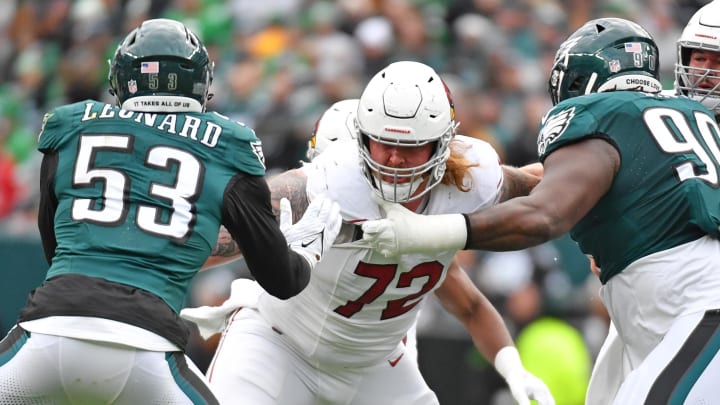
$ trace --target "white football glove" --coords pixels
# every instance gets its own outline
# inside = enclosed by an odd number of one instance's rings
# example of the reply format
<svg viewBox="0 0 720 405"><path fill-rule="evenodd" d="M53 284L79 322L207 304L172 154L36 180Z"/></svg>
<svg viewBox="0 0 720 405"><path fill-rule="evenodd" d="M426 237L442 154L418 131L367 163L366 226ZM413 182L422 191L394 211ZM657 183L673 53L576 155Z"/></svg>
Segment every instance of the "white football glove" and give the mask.
<svg viewBox="0 0 720 405"><path fill-rule="evenodd" d="M325 251L331 247L339 233L342 222L339 205L335 201L323 196L317 196L309 205L303 216L296 223L292 225L292 212L289 200L285 198L280 199L280 228L290 248L305 258L313 270Z"/></svg>
<svg viewBox="0 0 720 405"><path fill-rule="evenodd" d="M467 238L467 227L465 217L461 214L427 215L417 214L396 203L387 202L373 192L373 198L386 213L385 219L365 221L362 225L363 240L386 257L396 256L400 254L409 253L448 251L460 250L464 248Z"/></svg>
<svg viewBox="0 0 720 405"><path fill-rule="evenodd" d="M530 400L536 400L539 405L555 405L555 401L548 387L538 378L527 371L522 364L517 349L512 346L506 346L499 350L495 358L495 368L505 380L513 397L519 405L530 405Z"/></svg>

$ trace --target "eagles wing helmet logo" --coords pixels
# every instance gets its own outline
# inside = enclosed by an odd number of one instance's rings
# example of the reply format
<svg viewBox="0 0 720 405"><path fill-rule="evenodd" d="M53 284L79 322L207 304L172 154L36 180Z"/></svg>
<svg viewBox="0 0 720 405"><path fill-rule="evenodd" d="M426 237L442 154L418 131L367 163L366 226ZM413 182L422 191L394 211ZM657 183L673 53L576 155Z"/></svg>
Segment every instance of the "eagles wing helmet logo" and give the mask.
<svg viewBox="0 0 720 405"><path fill-rule="evenodd" d="M537 143L538 145L538 155L543 155L548 145L558 139L566 129L574 116L575 107L571 107L543 119L543 125L539 135Z"/></svg>

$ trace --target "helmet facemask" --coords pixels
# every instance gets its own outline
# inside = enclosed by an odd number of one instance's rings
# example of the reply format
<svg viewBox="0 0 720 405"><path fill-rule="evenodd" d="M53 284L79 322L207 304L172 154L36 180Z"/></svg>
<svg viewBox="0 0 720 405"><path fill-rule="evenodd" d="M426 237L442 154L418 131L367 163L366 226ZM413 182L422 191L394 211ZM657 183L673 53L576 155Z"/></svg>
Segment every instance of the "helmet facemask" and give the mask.
<svg viewBox="0 0 720 405"><path fill-rule="evenodd" d="M372 78L361 95L356 120L361 167L368 182L379 196L387 201L401 203L417 200L425 195L442 181L446 168L446 162L450 155L449 143L455 134L457 125L454 120L454 109L449 91L442 80L431 67L416 62L403 61L391 64ZM369 145L371 140L381 144L402 147L416 147L432 144L433 150L427 161L414 167L393 168L373 159Z"/></svg>
<svg viewBox="0 0 720 405"><path fill-rule="evenodd" d="M675 85L678 93L697 101L701 103L717 115L720 115L720 70L696 67L692 67L687 64L682 63L678 63L675 67L676 80ZM711 83L710 87L700 85L704 83Z"/></svg>
<svg viewBox="0 0 720 405"><path fill-rule="evenodd" d="M450 154L449 144L454 132L454 128L450 129L435 142L434 149L429 159L420 166L397 168L384 165L374 160L370 153L369 141L372 140L379 143L389 145L395 145L403 147L419 147L428 143L403 144L393 139L385 139L359 130L359 137L361 144L360 151L363 173L380 197L387 201L400 203L413 201L425 195L434 187L441 182L446 170L446 162ZM422 185L426 185L422 191L418 192Z"/></svg>
<svg viewBox="0 0 720 405"><path fill-rule="evenodd" d="M716 114L720 116L720 70L695 67L690 66L693 50L720 53L720 2L713 1L700 8L690 19L677 42L677 58L675 68L675 88L677 93L693 99L701 103ZM709 81L715 81L714 85L708 86Z"/></svg>

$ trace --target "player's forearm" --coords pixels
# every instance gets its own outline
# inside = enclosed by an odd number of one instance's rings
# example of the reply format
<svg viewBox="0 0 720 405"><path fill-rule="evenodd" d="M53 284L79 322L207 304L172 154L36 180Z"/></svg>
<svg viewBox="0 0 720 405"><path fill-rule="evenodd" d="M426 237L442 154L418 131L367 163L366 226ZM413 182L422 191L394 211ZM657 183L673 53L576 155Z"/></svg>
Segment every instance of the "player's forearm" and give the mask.
<svg viewBox="0 0 720 405"><path fill-rule="evenodd" d="M535 198L534 190L532 196L515 198L506 202L472 214L419 215L408 210L400 205L380 201L381 206L386 213L386 218L382 220L367 221L361 225L364 233L363 239L379 252L387 257L398 254L443 251L467 249L477 249L498 251L517 250L536 245L561 235L570 229L574 216L569 216L564 218L559 216L560 211L553 205L557 194L553 194L550 203L532 203L543 199Z"/></svg>
<svg viewBox="0 0 720 405"><path fill-rule="evenodd" d="M500 201L505 201L512 198L528 195L532 190L541 180L542 168L541 164L537 163L532 165L524 166L521 168L516 168L508 166L503 166L503 183Z"/></svg>
<svg viewBox="0 0 720 405"><path fill-rule="evenodd" d="M308 263L295 252L288 247L287 242L277 223L270 204L270 189L263 178L256 176L241 175L235 177L226 190L223 208L223 223L243 254L248 268L255 279L268 293L281 299L286 299L298 293L307 285L311 269Z"/></svg>
<svg viewBox="0 0 720 405"><path fill-rule="evenodd" d="M521 171L541 179L543 177L544 173L544 168L541 162L534 162L536 163L531 163L517 168Z"/></svg>
<svg viewBox="0 0 720 405"><path fill-rule="evenodd" d="M537 245L557 237L567 231L564 221L554 216L541 207L533 205L529 197L520 197L502 204L468 216L468 234L466 248L499 251L506 251L522 249Z"/></svg>
<svg viewBox="0 0 720 405"><path fill-rule="evenodd" d="M243 256L238 256L233 257L215 256L209 256L208 258L202 266L200 271L204 271L216 267L226 264L238 259Z"/></svg>
<svg viewBox="0 0 720 405"><path fill-rule="evenodd" d="M200 270L202 271L225 264L238 259L242 257L242 253L229 232L224 226L221 226L215 246L210 255Z"/></svg>
<svg viewBox="0 0 720 405"><path fill-rule="evenodd" d="M58 204L57 198L54 194L54 180L58 162L57 154L53 153L43 155L41 166L40 185L40 200L38 210L38 227L41 237L42 244L47 263L51 264L57 245L54 228L54 219Z"/></svg>
<svg viewBox="0 0 720 405"><path fill-rule="evenodd" d="M488 361L493 362L498 351L504 347L514 345L513 340L501 316L488 300L484 298L484 302L480 309L476 310L474 314L464 321L465 326L472 338L474 345L477 349Z"/></svg>
<svg viewBox="0 0 720 405"><path fill-rule="evenodd" d="M461 267L457 259L453 259L448 269L446 278L443 283L435 292L439 301L446 310L461 321L471 336L474 344L481 354L492 362L497 352L503 347L514 344L503 319L496 309L483 293L478 290L466 272Z"/></svg>
<svg viewBox="0 0 720 405"><path fill-rule="evenodd" d="M266 254L258 260L254 257L252 263L249 256L246 260L250 269L275 269L272 271L251 271L254 278L268 293L279 299L284 300L293 297L303 290L309 282L310 278L311 267L307 260L294 251L288 248L287 258L280 257L276 254Z"/></svg>

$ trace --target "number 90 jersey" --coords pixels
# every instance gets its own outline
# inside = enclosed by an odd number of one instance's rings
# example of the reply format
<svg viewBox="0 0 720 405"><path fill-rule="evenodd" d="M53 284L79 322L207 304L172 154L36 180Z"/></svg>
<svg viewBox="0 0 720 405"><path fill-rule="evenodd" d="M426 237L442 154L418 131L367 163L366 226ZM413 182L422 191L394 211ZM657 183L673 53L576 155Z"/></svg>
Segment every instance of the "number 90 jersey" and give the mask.
<svg viewBox="0 0 720 405"><path fill-rule="evenodd" d="M543 118L538 139L538 152L542 162L557 149L583 139L601 138L613 145L620 155L620 167L609 190L582 220L572 228L571 235L585 254L591 254L602 269L600 282L605 283L632 262L644 256L695 240L707 234L717 237L720 218L719 164L720 160L720 131L711 112L698 103L683 97L649 94L631 91L618 91L571 98L559 103Z"/></svg>
<svg viewBox="0 0 720 405"><path fill-rule="evenodd" d="M436 254L408 254L393 258L386 258L372 250L360 240L337 243L327 251L312 273L308 286L296 296L283 302L265 293L259 300L259 312L294 346L313 363L318 362L327 365L366 365L378 363L392 353L415 321L419 306L424 297L440 286L455 252L449 251ZM344 221L344 228L355 226L363 221L382 218L379 208L372 198L373 190L362 173L356 144L352 142L335 142L303 169L307 176L307 193L310 199L321 193L327 195L339 203ZM467 184L471 184L470 192L462 192L454 186L441 184L432 189L423 214L470 213L492 205L497 201L502 181L502 172L497 154L490 145L483 141L458 135L453 142L469 161L478 163L470 171L472 179L465 178Z"/></svg>
<svg viewBox="0 0 720 405"><path fill-rule="evenodd" d="M46 115L40 135L38 148L45 154L54 155L58 161L52 184L57 204L54 220L54 229L57 245L47 278L61 274L78 273L140 288L159 296L178 313L191 280L214 246L221 221L223 196L229 180L240 172L260 176L265 172L260 142L251 129L215 113L153 113L128 111L107 104L89 100L57 108Z"/></svg>

